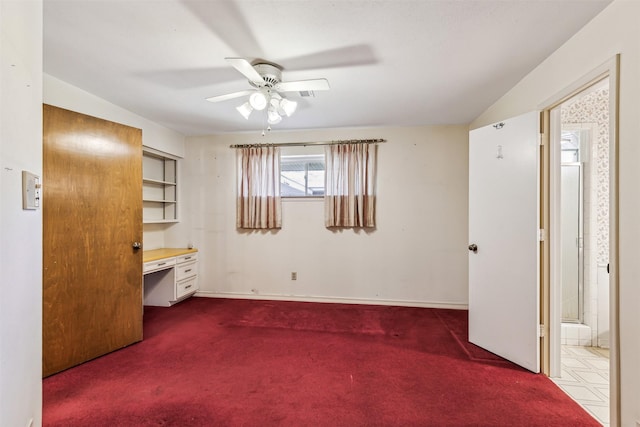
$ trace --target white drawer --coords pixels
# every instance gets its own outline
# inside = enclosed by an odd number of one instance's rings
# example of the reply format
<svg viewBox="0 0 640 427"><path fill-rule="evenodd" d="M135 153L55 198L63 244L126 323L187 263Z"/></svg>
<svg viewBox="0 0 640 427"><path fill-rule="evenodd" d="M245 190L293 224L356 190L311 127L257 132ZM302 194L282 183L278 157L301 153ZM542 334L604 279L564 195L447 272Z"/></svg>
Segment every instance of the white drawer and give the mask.
<svg viewBox="0 0 640 427"><path fill-rule="evenodd" d="M147 273L149 272L156 271L173 267L175 264L176 260L175 256L171 258L166 258L154 261L151 261L143 264L143 273Z"/></svg>
<svg viewBox="0 0 640 427"><path fill-rule="evenodd" d="M188 262L192 262L197 260L197 253L189 253L191 254L182 255L177 257L177 263L179 264Z"/></svg>
<svg viewBox="0 0 640 427"><path fill-rule="evenodd" d="M192 278L176 283L176 299L180 298L191 293L193 293L198 290L197 276Z"/></svg>
<svg viewBox="0 0 640 427"><path fill-rule="evenodd" d="M176 281L178 281L197 275L197 264L195 261L190 263L178 264L176 267Z"/></svg>

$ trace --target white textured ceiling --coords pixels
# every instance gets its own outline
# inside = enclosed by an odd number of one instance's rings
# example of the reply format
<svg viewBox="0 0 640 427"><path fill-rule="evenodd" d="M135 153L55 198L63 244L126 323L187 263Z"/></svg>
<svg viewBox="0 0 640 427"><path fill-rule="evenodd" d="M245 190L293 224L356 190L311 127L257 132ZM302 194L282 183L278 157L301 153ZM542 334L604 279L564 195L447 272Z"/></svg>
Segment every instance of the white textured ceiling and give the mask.
<svg viewBox="0 0 640 427"><path fill-rule="evenodd" d="M602 10L611 0L421 0L242 0L228 1L110 0L44 0L44 72L94 94L135 113L187 135L262 130L264 117L255 111L247 122L234 108L245 100L240 98L214 104L204 98L250 88L246 79L224 61L225 57L263 58L283 66L283 81L327 77L332 90L318 93L312 98L300 98L297 93L287 95L300 103L297 113L272 127L276 129L395 126L469 123Z"/></svg>

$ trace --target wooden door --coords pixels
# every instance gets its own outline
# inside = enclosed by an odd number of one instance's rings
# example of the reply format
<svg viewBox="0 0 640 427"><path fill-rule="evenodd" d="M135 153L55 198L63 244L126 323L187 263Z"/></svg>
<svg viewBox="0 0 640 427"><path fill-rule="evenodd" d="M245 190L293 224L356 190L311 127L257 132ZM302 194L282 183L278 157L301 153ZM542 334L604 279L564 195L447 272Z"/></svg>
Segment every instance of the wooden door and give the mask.
<svg viewBox="0 0 640 427"><path fill-rule="evenodd" d="M131 245L142 240L142 215L141 130L44 104L43 118L43 375L47 376L141 340L142 336L142 252Z"/></svg>
<svg viewBox="0 0 640 427"><path fill-rule="evenodd" d="M507 120L495 126L487 126L470 132L469 153L469 243L477 245L477 252L469 251L469 341L534 372L539 372L539 252L538 229L539 196L538 189L539 113L533 112Z"/></svg>

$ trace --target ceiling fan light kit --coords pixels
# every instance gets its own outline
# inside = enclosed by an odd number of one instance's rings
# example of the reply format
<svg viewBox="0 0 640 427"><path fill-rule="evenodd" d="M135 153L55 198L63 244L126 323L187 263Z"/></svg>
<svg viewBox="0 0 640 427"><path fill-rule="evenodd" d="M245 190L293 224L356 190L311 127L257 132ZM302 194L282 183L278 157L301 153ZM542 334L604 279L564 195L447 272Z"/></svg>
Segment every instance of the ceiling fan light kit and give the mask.
<svg viewBox="0 0 640 427"><path fill-rule="evenodd" d="M250 115L253 110L253 108L248 101L241 105L236 108L241 115L246 119L248 120Z"/></svg>
<svg viewBox="0 0 640 427"><path fill-rule="evenodd" d="M284 116L290 117L297 109L297 103L281 96L279 92L307 92L329 90L329 85L327 79L318 79L282 82L282 68L275 64L263 62L253 64L244 58L225 58L231 65L248 79L249 83L254 89L206 98L211 102L219 102L248 95L250 100L235 108L247 121L253 110L261 111L267 109L267 120L269 124L278 124Z"/></svg>
<svg viewBox="0 0 640 427"><path fill-rule="evenodd" d="M282 118L275 109L271 108L270 108L267 114L268 114L268 123L271 124L275 124L279 123L282 119Z"/></svg>
<svg viewBox="0 0 640 427"><path fill-rule="evenodd" d="M289 99L282 99L280 102L280 107L287 117L289 117L296 111L297 107L297 102L288 100Z"/></svg>

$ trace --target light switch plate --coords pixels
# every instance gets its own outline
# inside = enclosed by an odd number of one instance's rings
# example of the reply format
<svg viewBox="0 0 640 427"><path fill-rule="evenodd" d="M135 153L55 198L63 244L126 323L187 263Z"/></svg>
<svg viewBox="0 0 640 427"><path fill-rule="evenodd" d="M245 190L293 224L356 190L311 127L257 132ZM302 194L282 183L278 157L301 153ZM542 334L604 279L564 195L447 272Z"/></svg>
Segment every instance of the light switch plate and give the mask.
<svg viewBox="0 0 640 427"><path fill-rule="evenodd" d="M34 210L39 208L40 204L40 177L30 172L26 171L22 171L22 181L23 187L22 191L23 199L23 210Z"/></svg>

